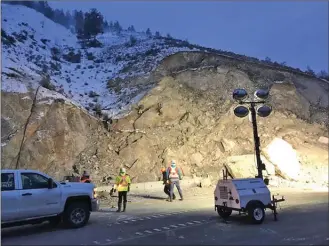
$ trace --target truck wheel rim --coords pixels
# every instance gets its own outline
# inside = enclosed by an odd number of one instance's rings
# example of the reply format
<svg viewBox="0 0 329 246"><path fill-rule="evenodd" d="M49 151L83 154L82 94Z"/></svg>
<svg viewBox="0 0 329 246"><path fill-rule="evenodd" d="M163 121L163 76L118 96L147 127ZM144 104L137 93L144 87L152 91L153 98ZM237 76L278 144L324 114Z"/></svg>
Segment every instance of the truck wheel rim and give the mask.
<svg viewBox="0 0 329 246"><path fill-rule="evenodd" d="M253 213L253 215L256 221L257 220L258 221L262 219L263 217L263 210L260 208L256 208Z"/></svg>
<svg viewBox="0 0 329 246"><path fill-rule="evenodd" d="M85 218L86 214L85 216L85 212L84 210L80 208L77 208L73 210L70 217L71 217L71 221L75 224L78 224L83 222Z"/></svg>

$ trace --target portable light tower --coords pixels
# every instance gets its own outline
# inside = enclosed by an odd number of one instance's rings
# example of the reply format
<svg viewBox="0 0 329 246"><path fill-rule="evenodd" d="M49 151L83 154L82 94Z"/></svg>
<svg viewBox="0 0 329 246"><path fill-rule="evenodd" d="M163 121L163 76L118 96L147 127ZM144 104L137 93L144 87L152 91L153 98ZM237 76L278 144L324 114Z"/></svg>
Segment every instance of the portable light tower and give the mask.
<svg viewBox="0 0 329 246"><path fill-rule="evenodd" d="M261 89L255 91L253 96L253 100L247 100L248 94L245 89L235 89L233 92L233 99L240 104L234 108L234 115L240 118L243 118L251 114L251 118L253 129L254 142L255 146L255 151L257 166L258 175L255 177L263 179L262 170L266 170L265 166L262 162L260 156L260 142L258 134L257 123L257 115L260 117L268 117L272 111L272 106L265 104L269 96L269 91ZM263 181L268 185L268 179ZM250 107L243 106L247 104Z"/></svg>

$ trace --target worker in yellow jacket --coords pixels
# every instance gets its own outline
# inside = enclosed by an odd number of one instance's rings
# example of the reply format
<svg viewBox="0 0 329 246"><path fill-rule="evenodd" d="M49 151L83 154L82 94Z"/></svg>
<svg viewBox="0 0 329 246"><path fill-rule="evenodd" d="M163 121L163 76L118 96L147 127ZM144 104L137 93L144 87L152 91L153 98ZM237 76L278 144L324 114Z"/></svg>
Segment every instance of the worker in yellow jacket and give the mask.
<svg viewBox="0 0 329 246"><path fill-rule="evenodd" d="M127 194L130 190L130 185L131 183L130 176L126 174L126 169L124 168L120 168L120 172L115 181L115 189L119 190L118 191L119 200L118 201L118 210L115 212L121 212L122 201L123 199L123 208L122 212L125 212L126 210L127 198Z"/></svg>

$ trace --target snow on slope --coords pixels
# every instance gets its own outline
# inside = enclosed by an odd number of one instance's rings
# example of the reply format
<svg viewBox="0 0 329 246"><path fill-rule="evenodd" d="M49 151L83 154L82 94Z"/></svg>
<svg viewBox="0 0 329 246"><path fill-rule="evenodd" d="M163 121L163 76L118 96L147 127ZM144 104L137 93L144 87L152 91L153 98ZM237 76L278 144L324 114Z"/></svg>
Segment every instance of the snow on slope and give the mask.
<svg viewBox="0 0 329 246"><path fill-rule="evenodd" d="M124 31L118 35L114 33L104 33L96 38L104 45L99 48L83 48L74 34L64 27L52 21L34 10L23 6L2 4L2 38L8 42L2 42L2 90L21 93L26 92L27 88L37 88L42 78L41 74L49 74L56 91L87 108L91 111L95 104L100 104L102 108L107 108L106 113L113 116L127 109L131 103L137 102L149 88L127 88L117 91L107 88L107 81L111 79L146 75L155 68L163 58L179 51L189 51L191 48L179 47L179 48L166 45L165 40L149 37L142 33ZM81 61L76 63L68 62L63 56L72 50L75 54L81 51ZM129 46L130 36L134 36L136 40L135 44ZM122 101L123 94L130 102ZM95 96L89 96L92 91Z"/></svg>

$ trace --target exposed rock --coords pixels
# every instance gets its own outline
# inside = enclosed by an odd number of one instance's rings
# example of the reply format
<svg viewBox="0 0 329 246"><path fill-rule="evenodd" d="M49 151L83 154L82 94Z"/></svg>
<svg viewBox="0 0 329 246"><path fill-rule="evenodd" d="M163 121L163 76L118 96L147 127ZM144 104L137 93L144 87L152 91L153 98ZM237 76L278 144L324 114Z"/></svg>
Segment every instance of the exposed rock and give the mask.
<svg viewBox="0 0 329 246"><path fill-rule="evenodd" d="M320 137L319 137L318 141L323 144L324 144L328 145L329 143L329 138L327 137L322 136Z"/></svg>
<svg viewBox="0 0 329 246"><path fill-rule="evenodd" d="M318 140L320 136L326 136L326 119L317 117L315 121L310 111L317 107L328 108L328 101L321 99L321 103L317 105L316 100L323 92L323 85L318 80L305 78L301 76L245 64L235 61L229 62L223 58L212 54L181 53L165 59L148 80L144 78L143 83L158 82L126 117L112 121L110 129L106 128L100 120L90 115L84 110L66 99L54 100L58 95L49 93L44 89L38 93L35 104L32 108L34 94L2 93L2 136L6 136L7 140L2 140L2 167L7 168L16 168L18 152L20 155L18 167L40 169L60 179L74 171L73 166L80 172L85 169L90 172L95 183L108 183L108 177L116 177L119 167L126 167L134 182L151 181L158 180L160 167L167 167L171 159L175 159L187 176L192 175L203 176L210 174L215 181L221 174L220 169L227 163L238 170L236 175L254 177L256 173L252 127L247 117L242 119L235 117L232 112L234 105L230 97L234 88L243 87L251 92L260 87L271 88L271 101L274 111L268 118L259 118L258 122L263 160L270 175L274 174L273 162L285 178L304 179L312 166L307 156L299 157L300 164L299 169L295 161L294 171L284 169L288 165L293 165L283 154L286 149L265 151L265 147L276 137L282 138L299 153L306 146L316 154L324 155L323 146ZM325 164L322 160L317 164L320 171ZM276 81L282 81L282 84L272 84ZM234 165L232 159L237 158Z"/></svg>

